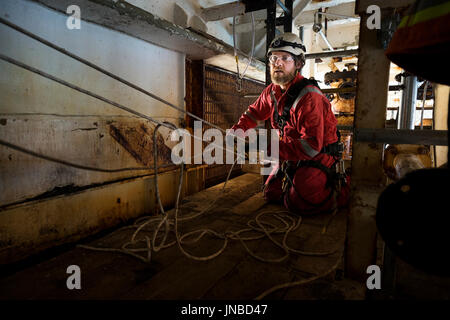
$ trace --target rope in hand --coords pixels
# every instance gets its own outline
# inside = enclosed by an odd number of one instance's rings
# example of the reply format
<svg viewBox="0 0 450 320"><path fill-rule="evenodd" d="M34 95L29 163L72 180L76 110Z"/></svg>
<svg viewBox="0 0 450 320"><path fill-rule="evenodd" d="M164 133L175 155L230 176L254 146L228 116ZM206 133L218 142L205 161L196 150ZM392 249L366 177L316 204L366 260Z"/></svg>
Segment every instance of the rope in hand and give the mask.
<svg viewBox="0 0 450 320"><path fill-rule="evenodd" d="M291 252L306 255L329 255L335 252L315 253L302 251L290 248L287 244L288 233L300 227L301 219L287 215L288 211L270 212L271 217L275 217L284 224L284 229L260 219L266 212L259 213L255 219L248 222L249 228L232 232L219 233L210 229L203 229L190 232L181 236L178 230L178 222L195 218L207 211L219 200L218 196L210 206L198 213L181 218L178 217L180 196L182 188L184 169L184 165L180 164L180 178L175 209L175 217L171 219L164 211L158 191L157 196L162 215L157 217L151 217L139 225L140 219L138 219L133 226L128 226L124 228L137 228L130 240L122 245L120 249L116 248L98 248L82 245L78 247L100 251L125 253L145 262L151 262L152 252L173 246L176 242L183 254L192 259L204 261L215 258L225 250L229 239L240 240L250 255L259 260L269 262L279 262L285 260ZM197 119L223 132L224 130L178 107L107 71L56 46L1 18L0 22L13 28L103 73L133 88ZM0 54L0 59L11 63L48 78L59 83L86 94L145 119L157 123L157 127L154 132L154 138L159 127L164 126L174 129L173 125L159 121L86 90L31 67L11 58ZM184 250L181 243L193 243L200 240L205 234L212 234L224 240L224 245L220 250L210 256L198 257L190 254ZM260 239L266 236L284 251L284 255L276 259L269 259L258 256L249 249L245 242ZM41 154L15 145L0 139L0 144L27 154L80 169L107 172L116 172L128 170L136 170L149 169L144 167L112 169L104 169L80 165ZM296 285L314 280L321 276L317 276L312 278L277 286L256 297L259 299L268 294L283 287ZM138 234L153 223L158 223L151 238L146 235L138 239ZM166 243L171 226L174 226L176 241ZM243 238L239 235L245 232L260 232L257 236ZM159 245L156 245L162 225L165 225L163 238ZM281 244L271 234L280 234L285 233ZM231 168L222 189L223 193L237 159ZM154 163L155 171L155 184L157 189L157 163L155 159ZM184 239L195 234L199 234L195 239L188 241ZM145 243L145 248L135 248L137 243ZM147 252L146 256L139 255L138 252ZM157 159L157 152L155 147L155 155ZM130 248L131 244L135 247Z"/></svg>
<svg viewBox="0 0 450 320"><path fill-rule="evenodd" d="M214 201L206 208L197 213L183 217L179 216L180 209L179 205L183 182L184 165L180 164L180 176L176 200L174 217L170 217L164 210L161 200L158 186L157 171L157 147L154 151L155 186L156 195L161 214L156 217L144 217L137 219L133 226L124 227L136 229L129 241L122 245L121 249L113 248L99 248L80 244L79 247L92 250L119 252L127 254L147 263L151 261L152 253L164 248L169 248L176 244L181 252L188 258L199 261L205 261L213 259L223 253L227 246L229 240L239 240L248 253L254 258L264 262L281 262L287 259L291 253L312 256L325 256L333 254L336 250L328 252L310 252L291 248L288 244L289 233L299 228L302 220L300 216L294 216L288 211L266 211L258 213L255 219L247 221L248 228L235 231L218 232L211 229L199 229L181 235L179 229L179 222L193 219L202 215L213 207L220 197L216 197ZM184 249L183 244L194 244L209 234L223 240L223 246L213 254L206 256L195 256ZM246 242L263 239L266 236L273 244L283 250L283 255L278 258L265 258L258 255L249 248ZM299 285L313 281L333 271L339 265L337 264L325 274L302 280L279 285L268 290L257 297L258 300L279 289ZM261 218L266 215L281 222L282 226L277 225ZM223 194L237 158L228 174L221 191ZM169 232L175 232L175 241L167 243ZM283 234L282 242L275 239L275 234ZM160 126L159 124L154 130L154 140ZM244 237L241 234L250 232L255 234ZM161 237L161 229L164 224L164 233ZM144 247L136 248L137 244L143 244ZM145 230L153 224L155 228ZM157 238L162 239L157 246ZM145 257L136 253L146 253ZM143 232L150 232L149 236ZM132 244L134 248L128 248ZM142 233L141 237L137 236Z"/></svg>
<svg viewBox="0 0 450 320"><path fill-rule="evenodd" d="M290 225L287 222L285 230L267 223L260 222L260 214L256 222L259 227L256 227L249 222L250 230L246 229L235 232L224 234L208 229L203 229L187 233L182 236L178 233L178 221L192 219L202 214L213 206L219 198L215 199L208 208L196 214L179 219L178 216L180 195L182 186L184 165L180 165L181 173L177 197L175 213L175 219L171 219L165 214L161 217L156 217L148 219L143 225L138 226L131 240L123 244L121 248L98 248L82 245L78 245L83 248L100 251L125 253L138 259L144 262L151 262L152 251L156 252L163 248L168 248L176 243L183 254L192 259L203 261L213 259L222 253L225 249L228 243L228 239L239 239L249 253L251 255L259 260L267 262L279 262L285 260L288 256L290 252L294 253L312 255L328 255L335 252L317 253L313 253L303 252L289 248L286 244L286 240L281 244L274 239L271 234L277 232L285 233L285 239L296 223ZM251 251L240 236L241 233L247 231L257 231L262 232L262 237L266 236L277 246L283 249L284 254L281 258L273 259L268 259L260 257ZM87 90L78 87L29 66L27 66L13 59L0 54L0 59L7 61L18 66L39 74L67 86L143 118L151 121L157 123L157 127L164 126L174 130L173 125L157 120L95 94ZM215 253L205 257L198 257L186 252L182 246L183 243L192 243L198 241L206 234L214 235L219 238L224 239L224 244L222 248ZM0 140L0 144L4 145L22 152L48 160L75 167L82 169L109 172L114 172L120 170L133 170L137 168L108 169L94 168L75 164L65 161L42 155L4 141ZM146 234L143 238L137 239L137 234L143 230L146 226L157 222L158 224L151 239ZM169 232L171 224L175 226L175 231L176 241L169 243L165 243ZM160 245L155 245L162 225L165 225L165 233ZM231 168L222 190L223 193L234 165L238 161L238 157ZM184 241L184 239L194 234L199 234L194 240L188 241ZM155 171L155 182L157 185L157 163L154 161ZM157 198L162 213L164 212L158 192ZM271 213L272 216L286 222L283 218L275 213ZM145 247L136 248L136 244L144 243ZM147 252L146 256L139 255L140 252ZM272 229L267 229L264 224L272 226ZM154 134L155 136L157 131L155 128ZM248 239L245 241L250 241L255 239ZM129 248L132 244L133 248Z"/></svg>

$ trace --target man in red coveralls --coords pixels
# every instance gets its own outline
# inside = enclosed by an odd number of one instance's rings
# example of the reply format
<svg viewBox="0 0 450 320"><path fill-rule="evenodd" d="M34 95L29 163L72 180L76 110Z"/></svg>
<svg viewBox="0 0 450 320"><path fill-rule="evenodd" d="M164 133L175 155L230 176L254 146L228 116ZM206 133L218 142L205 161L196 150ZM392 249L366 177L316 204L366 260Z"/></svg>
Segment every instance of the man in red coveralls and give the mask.
<svg viewBox="0 0 450 320"><path fill-rule="evenodd" d="M329 101L322 93L315 82L304 78L300 73L305 61L304 54L305 48L298 37L292 33L284 33L273 40L267 53L270 64L271 84L267 86L255 102L243 113L238 122L231 128L234 130L241 129L245 131L256 126L258 120L264 120L271 119L272 128L276 129L280 137L279 146L279 158L281 165L272 171L265 183L264 190L265 200L281 202L291 211L301 214L310 214L332 210L337 206L344 206L348 200L349 190L347 178L344 174L336 174L336 167L339 163L339 152L335 152L339 144L336 127L337 121L332 111Z"/></svg>

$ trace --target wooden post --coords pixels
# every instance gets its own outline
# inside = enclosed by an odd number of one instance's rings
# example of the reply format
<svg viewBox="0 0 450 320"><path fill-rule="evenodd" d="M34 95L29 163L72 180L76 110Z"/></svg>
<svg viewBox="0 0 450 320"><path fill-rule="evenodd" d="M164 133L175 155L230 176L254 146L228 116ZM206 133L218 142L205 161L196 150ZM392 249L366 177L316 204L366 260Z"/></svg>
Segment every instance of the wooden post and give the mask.
<svg viewBox="0 0 450 320"><path fill-rule="evenodd" d="M186 85L186 94L185 98L186 106L186 111L187 111L203 119L203 64L203 60L192 60L186 59L186 73L185 77ZM186 127L193 129L194 123L194 118L186 114L185 118L186 122Z"/></svg>
<svg viewBox="0 0 450 320"><path fill-rule="evenodd" d="M377 199L385 184L385 178L381 163L383 144L356 141L353 143L351 184L352 194L350 205L346 261L346 272L348 277L362 281L367 279L366 267L376 263L376 243L377 231L375 219ZM363 6L362 10L358 12L361 16L358 61L358 85L355 105L354 124L355 130L361 128L384 128L386 117L386 106L388 89L390 61L386 58L383 48L377 38L377 30L368 28L366 23L368 16Z"/></svg>

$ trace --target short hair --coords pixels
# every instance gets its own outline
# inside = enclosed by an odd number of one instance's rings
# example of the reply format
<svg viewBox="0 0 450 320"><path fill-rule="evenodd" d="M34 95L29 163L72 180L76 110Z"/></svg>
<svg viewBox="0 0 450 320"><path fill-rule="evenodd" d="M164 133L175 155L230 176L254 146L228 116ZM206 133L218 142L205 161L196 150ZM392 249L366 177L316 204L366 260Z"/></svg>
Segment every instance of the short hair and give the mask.
<svg viewBox="0 0 450 320"><path fill-rule="evenodd" d="M294 61L297 65L298 62L301 62L302 66L302 68L305 64L305 58L303 54L299 54L301 55L292 55L293 59L294 57Z"/></svg>

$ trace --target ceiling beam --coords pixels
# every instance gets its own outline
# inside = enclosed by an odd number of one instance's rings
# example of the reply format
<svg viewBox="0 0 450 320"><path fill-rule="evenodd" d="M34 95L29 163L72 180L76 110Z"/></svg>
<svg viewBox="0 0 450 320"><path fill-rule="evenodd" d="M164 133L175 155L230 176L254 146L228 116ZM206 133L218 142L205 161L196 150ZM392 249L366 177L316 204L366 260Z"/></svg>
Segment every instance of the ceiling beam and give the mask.
<svg viewBox="0 0 450 320"><path fill-rule="evenodd" d="M355 3L344 3L344 4L336 6L328 10L327 9L327 13L332 13L340 15L351 16L355 18L331 17L322 17L322 20L327 19L329 26L331 22L341 21L348 22L355 21L359 20L359 16L355 14ZM309 10L302 13L302 15L298 15L294 21L295 26L302 26L309 25L314 23L314 16L317 10Z"/></svg>
<svg viewBox="0 0 450 320"><path fill-rule="evenodd" d="M388 1L382 0L359 0L356 4L356 12L361 13L366 12L368 6L372 5L376 5L381 8L379 9L396 8L402 8L407 7L417 1L413 0L392 0Z"/></svg>
<svg viewBox="0 0 450 320"><path fill-rule="evenodd" d="M312 0L299 0L301 1L296 1L294 2L294 6L292 20L294 21L302 12L308 5L311 1ZM252 30L252 22L249 22L245 23L237 24L235 27L236 32L239 33L251 32ZM257 19L259 20L255 20L255 30L258 30L266 28L266 19Z"/></svg>
<svg viewBox="0 0 450 320"><path fill-rule="evenodd" d="M303 12L306 7L310 4L311 0L301 0L296 2L294 7L292 19L293 21Z"/></svg>
<svg viewBox="0 0 450 320"><path fill-rule="evenodd" d="M216 21L221 20L225 18L237 16L242 15L246 12L246 7L244 3L239 1L235 1L237 2L228 3L216 6L201 9L201 17L206 21Z"/></svg>
<svg viewBox="0 0 450 320"><path fill-rule="evenodd" d="M234 60L234 50L232 46L211 36L204 35L199 33L179 26L142 9L125 2L112 0L77 0L77 4L83 8L82 20L102 26L115 31L121 32L133 37L164 48L183 53L189 58L193 60L198 60L207 59L219 55L228 56ZM49 8L65 14L67 7L73 3L73 0L32 0ZM265 74L265 64L257 59L252 59L249 69ZM244 61L248 60L248 55L237 49L239 60Z"/></svg>
<svg viewBox="0 0 450 320"><path fill-rule="evenodd" d="M238 1L201 9L201 14L202 18L206 21L215 21L244 14L244 13L256 11L266 9L268 5L272 0L261 0L257 1L251 0L242 0Z"/></svg>
<svg viewBox="0 0 450 320"><path fill-rule="evenodd" d="M305 9L309 11L314 11L319 9L322 8L328 8L338 6L347 3L353 3L356 1L354 0L330 0L328 1L314 2L308 5L309 6Z"/></svg>
<svg viewBox="0 0 450 320"><path fill-rule="evenodd" d="M345 57L349 56L358 55L358 49L351 49L349 50L339 50L322 52L305 54L305 59L328 58L331 57Z"/></svg>
<svg viewBox="0 0 450 320"><path fill-rule="evenodd" d="M236 24L235 29L236 33L240 33L251 32L252 30L252 24L253 23L250 22L246 23ZM255 20L255 30L265 29L266 27L266 19L259 19Z"/></svg>

